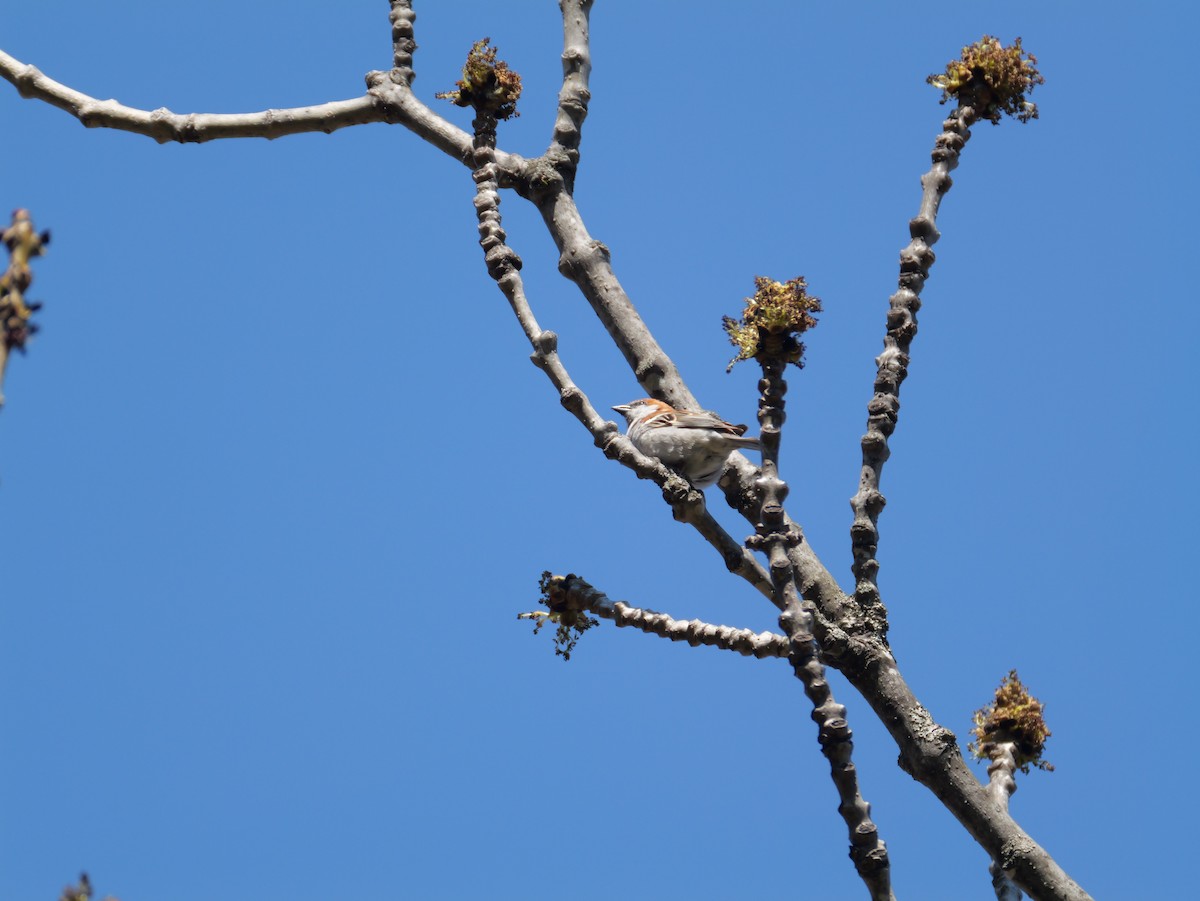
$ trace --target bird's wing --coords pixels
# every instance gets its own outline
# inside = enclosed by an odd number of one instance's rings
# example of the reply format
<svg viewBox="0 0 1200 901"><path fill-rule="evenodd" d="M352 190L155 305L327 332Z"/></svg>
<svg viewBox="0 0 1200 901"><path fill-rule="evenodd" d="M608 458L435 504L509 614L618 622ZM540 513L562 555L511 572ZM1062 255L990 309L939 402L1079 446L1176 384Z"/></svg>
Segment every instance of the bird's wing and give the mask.
<svg viewBox="0 0 1200 901"><path fill-rule="evenodd" d="M738 436L743 435L747 430L747 425L737 425L726 422L714 414L707 411L690 411L676 410L674 413L675 425L684 428L710 429Z"/></svg>

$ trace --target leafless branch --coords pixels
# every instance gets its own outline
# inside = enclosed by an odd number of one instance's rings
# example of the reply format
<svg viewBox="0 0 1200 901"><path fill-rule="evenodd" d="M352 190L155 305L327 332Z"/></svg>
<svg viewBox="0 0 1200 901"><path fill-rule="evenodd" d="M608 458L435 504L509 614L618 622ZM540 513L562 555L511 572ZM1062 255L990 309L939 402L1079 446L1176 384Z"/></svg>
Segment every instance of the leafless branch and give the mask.
<svg viewBox="0 0 1200 901"><path fill-rule="evenodd" d="M771 283L801 301L791 306L798 314L785 330L762 332L757 355L763 374L759 404L760 439L762 446L762 471L758 483L761 505L755 534L747 544L767 554L776 604L782 611L779 622L789 639L791 664L813 706L812 719L818 724L820 748L830 764L831 776L839 796L839 810L849 831L851 858L873 901L894 901L890 880L890 865L886 847L870 817L870 807L859 791L856 768L852 762L853 742L845 707L834 700L813 636L813 617L801 602L788 549L800 543L800 534L790 528L783 503L789 488L779 475L778 464L787 385L782 375L799 336L812 321L803 305L809 302L819 311L819 303L805 294L801 278L798 292L787 292L788 286Z"/></svg>
<svg viewBox="0 0 1200 901"><path fill-rule="evenodd" d="M13 84L22 96L42 100L73 115L87 127L105 127L146 135L159 142L199 143L222 138L276 138L291 134L317 132L329 133L348 126L384 121L384 113L369 96L311 106L246 113L223 114L203 113L176 114L165 108L148 111L125 106L113 99L102 101L68 87L46 76L33 66L24 64L0 50L0 76Z"/></svg>
<svg viewBox="0 0 1200 901"><path fill-rule="evenodd" d="M994 859L1033 897L1081 901L1088 897L994 801L966 767L951 732L937 725L904 681L883 638L884 612L876 584L877 517L883 503L878 482L898 407L898 390L906 372L920 291L932 260L936 212L971 121L964 108L948 119L926 182L920 215L910 224L913 241L902 255L900 289L894 297L863 449L863 477L855 503L854 545L857 606L848 603L836 581L804 541L786 552L796 583L817 614L813 624L824 658L845 673L889 730L900 749L902 766L929 787ZM401 124L430 144L474 170L482 165L470 135L433 113L410 92L411 52L396 41L406 38L398 26L411 5L398 1L392 4L394 70L367 74L368 96L311 107L243 114L175 114L165 110L148 112L93 98L56 82L1 52L0 73L25 96L44 100L79 118L85 125L118 128L165 141L203 141L227 137L276 137L381 121ZM488 148L492 169L482 196L510 186L537 206L560 253L559 270L578 285L647 393L682 408L700 408L677 369L652 336L614 275L608 248L589 234L570 191L579 118L571 135L557 119L554 141L567 152L564 158L528 160ZM534 347L533 361L547 372L564 402L607 453L659 482L679 518L697 517L703 499L655 461L642 457L593 408L562 367L554 334L539 328L515 279L520 260L507 254L502 235L498 244L484 243L485 251L506 269L498 279ZM753 522L759 513L754 484L760 473L746 458L734 454L722 482L732 506ZM762 566L721 530L714 544L729 565L771 597L772 583ZM586 57L568 61L564 50L564 82L559 119L587 110L578 104L587 88ZM586 19L564 17L564 46L571 45L572 27L586 29ZM586 12L586 0L562 0L567 6Z"/></svg>
<svg viewBox="0 0 1200 901"><path fill-rule="evenodd" d="M674 641L684 641L693 646L702 645L733 651L743 655L759 658L786 658L789 653L789 643L786 636L768 632L755 633L750 630L706 623L699 620L679 621L665 614L632 606L622 601L613 601L578 576L551 576L547 581L548 587L557 597L556 601L574 610L585 610L616 623L620 627L630 627Z"/></svg>
<svg viewBox="0 0 1200 901"><path fill-rule="evenodd" d="M561 403L587 428L595 443L609 458L618 460L643 478L649 478L659 485L677 520L691 524L721 556L727 568L749 582L766 597L772 596L769 576L754 556L737 542L707 511L702 494L655 459L643 455L625 438L617 433L616 426L599 415L584 392L572 381L557 353L557 335L540 327L524 292L520 258L507 242L499 210L498 166L494 156L496 120L485 112L477 112L473 153L480 240L489 274L495 280L508 301L534 350L531 359L549 378L559 392Z"/></svg>
<svg viewBox="0 0 1200 901"><path fill-rule="evenodd" d="M404 78L389 72L373 71L367 74L368 93L379 109L383 121L402 125L421 139L469 168L473 168L472 136L436 114L413 94ZM497 149L494 154L499 184L503 187L526 185L534 176L530 162L514 154L509 154Z"/></svg>
<svg viewBox="0 0 1200 901"><path fill-rule="evenodd" d="M886 502L880 491L880 479L884 463L891 453L887 441L897 425L900 387L907 375L910 345L917 332L916 314L921 305L920 294L935 258L930 248L938 239L936 217L940 201L952 184L949 174L958 164L959 154L970 137L969 127L975 120L975 111L969 106L960 106L946 119L933 151L933 167L922 177L923 193L919 214L909 222L911 241L900 253L899 289L891 298L883 352L876 358L877 368L873 396L868 405L868 429L861 441L863 461L858 491L851 500L854 516L851 534L856 599L866 619L881 636L887 633L886 611L877 586L878 517Z"/></svg>
<svg viewBox="0 0 1200 901"><path fill-rule="evenodd" d="M398 72L407 85L411 85L415 77L413 66L413 55L417 47L414 37L414 23L416 16L412 8L411 0L390 0L391 9L389 16L391 26L393 49L393 69Z"/></svg>
<svg viewBox="0 0 1200 901"><path fill-rule="evenodd" d="M1032 897L1077 901L1089 898L1006 813L985 802L981 786L957 752L954 734L936 724L903 679L887 645L863 619L858 605L851 603L823 564L804 542L789 552L798 585L818 610L814 626L824 658L848 676L892 734L906 769L928 786L988 852L997 855L1009 841L1023 886L1038 885L1044 890ZM536 205L560 253L559 270L577 285L648 394L681 408L697 408L698 404L674 364L657 343L625 293L612 268L608 247L590 236L572 196L560 179L516 179L514 188ZM732 454L726 470L736 475L736 487L723 477L731 505L753 523L757 508L753 487L759 472L744 456Z"/></svg>
<svg viewBox="0 0 1200 901"><path fill-rule="evenodd" d="M994 802L1003 810L1007 810L1010 796L1016 791L1015 773L1017 768L1015 749L1015 742L1006 742L985 743L980 750L982 755L989 759L988 772L989 778L988 791ZM1020 901L1022 894L1011 881L997 862L993 860L990 867L993 888L998 901Z"/></svg>
<svg viewBox="0 0 1200 901"><path fill-rule="evenodd" d="M559 0L563 21L564 36L563 65L563 84L560 92L552 142L546 154L547 160L560 161L559 168L571 191L578 160L582 126L587 114L590 93L588 82L591 66L589 38L589 15L593 0Z"/></svg>

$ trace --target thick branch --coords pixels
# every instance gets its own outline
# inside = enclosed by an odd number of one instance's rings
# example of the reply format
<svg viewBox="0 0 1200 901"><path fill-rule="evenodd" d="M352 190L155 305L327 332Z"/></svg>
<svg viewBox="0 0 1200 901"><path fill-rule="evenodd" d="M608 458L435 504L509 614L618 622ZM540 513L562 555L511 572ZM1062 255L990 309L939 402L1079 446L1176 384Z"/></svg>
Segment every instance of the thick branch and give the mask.
<svg viewBox="0 0 1200 901"><path fill-rule="evenodd" d="M916 314L921 305L920 294L935 258L931 247L939 238L935 219L942 198L952 185L949 173L957 166L959 154L969 138L975 112L966 106L956 109L944 123L932 154L933 166L922 178L923 194L919 213L909 224L912 242L900 252L899 290L891 296L883 351L878 358L873 397L868 405L868 431L862 438L862 466L859 489L851 500L854 516L851 534L856 597L865 618L881 636L887 633L887 617L877 585L878 517L886 502L880 491L880 479L884 463L891 453L887 441L897 425L900 387L907 375L910 345L917 332Z"/></svg>
<svg viewBox="0 0 1200 901"><path fill-rule="evenodd" d="M981 846L1029 896L1040 901L1091 901L1090 896L1059 867L1055 860L1013 820L1007 810L1000 809L963 760L955 734L935 722L907 685L882 639L862 637L852 643L839 668L870 705L899 746L901 768L930 789Z"/></svg>
<svg viewBox="0 0 1200 901"><path fill-rule="evenodd" d="M276 138L291 134L317 132L329 133L348 126L384 121L384 113L369 96L311 106L246 113L222 114L202 113L176 114L165 108L148 111L125 106L112 99L101 101L50 79L32 65L26 65L0 50L0 76L12 83L23 97L40 99L73 115L87 127L105 127L146 135L159 142L199 143L222 138Z"/></svg>

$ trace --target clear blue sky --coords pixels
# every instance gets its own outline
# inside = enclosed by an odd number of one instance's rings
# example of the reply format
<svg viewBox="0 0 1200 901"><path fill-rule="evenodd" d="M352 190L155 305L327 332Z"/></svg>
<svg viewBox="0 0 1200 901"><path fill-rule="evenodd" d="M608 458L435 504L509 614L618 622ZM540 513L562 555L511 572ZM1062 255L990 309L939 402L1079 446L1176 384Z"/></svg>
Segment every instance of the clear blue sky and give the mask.
<svg viewBox="0 0 1200 901"><path fill-rule="evenodd" d="M480 259L468 171L397 127L185 147L94 129L0 85L0 205L29 207L55 240L35 272L43 332L9 368L0 437L0 899L50 899L82 869L123 901L365 899L862 898L804 696L785 664L680 646L608 625L587 635L568 665L514 616L534 606L540 571L579 572L613 597L685 617L770 629L774 612L669 515L654 487L603 458L559 404ZM1190 371L1199 318L1185 265L1195 254L1196 126L1186 104L1198 15L1190 4L975 3L917 9L899 4L600 3L593 13L593 95L576 195L593 235L610 246L618 276L703 403L740 422L754 418L755 374L746 366L728 376L720 315L737 312L756 275L805 276L827 307L793 387L784 458L791 510L833 572L849 583L849 505L886 306L943 109L923 78L984 32L1023 41L1041 59L1040 122L977 126L948 196L885 487L880 573L901 668L935 717L960 734L1011 666L1047 704L1054 772L1020 779L1015 815L1097 899L1183 897L1186 875L1160 826L1196 806L1194 780L1183 778L1194 714L1194 393ZM82 91L144 108L237 112L358 96L364 73L391 63L386 2L74 3L44 1L0 10L0 48ZM899 897L937 901L989 897L985 857L943 808L895 766L896 747L839 678L856 736L863 790L891 852ZM469 44L488 34L526 81L522 118L502 128L501 146L531 156L546 147L560 75L560 24L554 4L419 3L416 89L425 100L452 86ZM541 325L559 331L565 364L599 407L643 393L572 286L556 273L553 247L534 211L509 194L502 207Z"/></svg>

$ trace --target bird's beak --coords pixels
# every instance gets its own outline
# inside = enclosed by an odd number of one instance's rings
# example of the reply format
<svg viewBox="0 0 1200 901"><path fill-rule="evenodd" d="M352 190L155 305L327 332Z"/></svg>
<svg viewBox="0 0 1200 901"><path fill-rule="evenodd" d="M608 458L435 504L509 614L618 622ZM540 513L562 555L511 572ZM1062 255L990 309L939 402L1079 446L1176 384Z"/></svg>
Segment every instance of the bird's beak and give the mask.
<svg viewBox="0 0 1200 901"><path fill-rule="evenodd" d="M619 405L611 407L611 409L623 415L627 413L630 409L629 405Z"/></svg>

